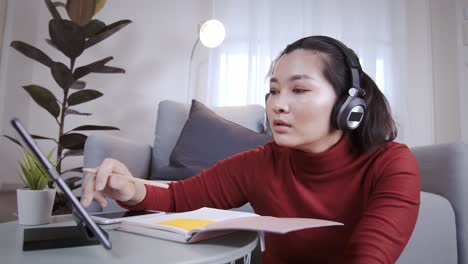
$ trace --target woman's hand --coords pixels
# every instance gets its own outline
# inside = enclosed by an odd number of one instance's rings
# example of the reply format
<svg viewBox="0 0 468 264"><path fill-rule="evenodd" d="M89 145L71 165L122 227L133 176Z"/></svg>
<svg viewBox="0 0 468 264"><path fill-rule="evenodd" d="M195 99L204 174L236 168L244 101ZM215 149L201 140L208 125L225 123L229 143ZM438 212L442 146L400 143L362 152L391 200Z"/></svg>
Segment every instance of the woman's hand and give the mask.
<svg viewBox="0 0 468 264"><path fill-rule="evenodd" d="M124 177L110 175L113 173L123 175L129 177L133 177L126 166L117 160L109 158L106 158L97 169L96 167L97 173L90 173L86 174L83 180L83 190L81 199L81 203L84 207L88 207L93 199L97 201L101 207L105 207L107 204L105 197L108 197L120 201L129 206L134 205L142 201L146 195L146 189L143 183L135 183L130 181Z"/></svg>

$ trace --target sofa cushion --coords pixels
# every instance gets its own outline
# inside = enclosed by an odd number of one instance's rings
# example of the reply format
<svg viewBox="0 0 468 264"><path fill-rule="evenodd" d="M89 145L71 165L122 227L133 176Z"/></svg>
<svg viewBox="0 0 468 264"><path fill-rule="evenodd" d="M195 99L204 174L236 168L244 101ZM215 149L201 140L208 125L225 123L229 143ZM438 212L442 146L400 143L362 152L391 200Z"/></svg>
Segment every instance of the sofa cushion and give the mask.
<svg viewBox="0 0 468 264"><path fill-rule="evenodd" d="M193 100L188 119L172 152L170 159L170 167L187 168L196 171L200 171L213 165L217 162L228 157L240 152L260 146L271 140L271 135L262 133L258 133L223 118L218 115L200 102Z"/></svg>
<svg viewBox="0 0 468 264"><path fill-rule="evenodd" d="M203 170L203 168L199 167L192 167L188 168L184 167L175 167L168 165L170 166L164 166L160 168L158 168L156 172L157 172L158 178L151 177L150 179L155 180L160 180L175 181L185 179L192 176L197 174Z"/></svg>
<svg viewBox="0 0 468 264"><path fill-rule="evenodd" d="M155 137L151 160L151 168L150 179L161 179L164 177L160 173L161 168L169 166L169 159L185 124L188 119L191 105L183 103L167 100L163 100L158 105L155 133ZM220 116L226 119L256 132L261 133L265 131L265 109L262 105L253 104L242 106L210 106L210 109Z"/></svg>

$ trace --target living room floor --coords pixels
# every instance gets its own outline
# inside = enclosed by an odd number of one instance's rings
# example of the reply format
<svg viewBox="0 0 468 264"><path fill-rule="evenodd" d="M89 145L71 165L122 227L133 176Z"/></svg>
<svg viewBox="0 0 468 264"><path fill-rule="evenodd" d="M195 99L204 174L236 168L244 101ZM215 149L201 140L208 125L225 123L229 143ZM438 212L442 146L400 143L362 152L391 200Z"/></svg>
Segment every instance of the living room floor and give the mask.
<svg viewBox="0 0 468 264"><path fill-rule="evenodd" d="M17 191L14 190L10 191L0 191L0 223L17 220L17 207L16 192Z"/></svg>

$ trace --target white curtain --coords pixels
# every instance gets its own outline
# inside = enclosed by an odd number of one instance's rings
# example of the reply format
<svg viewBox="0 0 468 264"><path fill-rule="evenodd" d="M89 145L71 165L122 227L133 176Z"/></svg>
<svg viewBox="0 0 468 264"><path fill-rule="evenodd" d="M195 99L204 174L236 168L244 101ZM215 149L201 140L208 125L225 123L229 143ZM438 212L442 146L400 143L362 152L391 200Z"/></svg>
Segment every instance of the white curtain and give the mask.
<svg viewBox="0 0 468 264"><path fill-rule="evenodd" d="M264 104L264 95L269 90L265 78L272 60L290 43L302 37L313 35L327 35L341 40L358 54L364 71L372 77L387 97L400 128L400 141L411 141L408 137L416 137L411 122L411 118L419 118L407 114L409 110L409 85L418 81L408 79L415 78L431 80L431 67L415 76L407 72L417 67L411 59L414 49L430 50L430 37L425 36L413 40L410 32L416 24L420 27L431 27L426 18L430 15L426 0L326 0L213 0L213 17L223 22L226 28L226 39L221 46L210 51L207 63L207 80L195 88L194 97L211 105L231 105ZM432 96L420 104L431 111ZM431 126L432 114L426 111L425 115L429 114L431 118L421 126ZM419 62L429 64L432 58L426 58ZM426 141L431 140L433 133L428 133ZM427 87L429 93L432 94L432 87ZM415 45L414 40L422 45Z"/></svg>

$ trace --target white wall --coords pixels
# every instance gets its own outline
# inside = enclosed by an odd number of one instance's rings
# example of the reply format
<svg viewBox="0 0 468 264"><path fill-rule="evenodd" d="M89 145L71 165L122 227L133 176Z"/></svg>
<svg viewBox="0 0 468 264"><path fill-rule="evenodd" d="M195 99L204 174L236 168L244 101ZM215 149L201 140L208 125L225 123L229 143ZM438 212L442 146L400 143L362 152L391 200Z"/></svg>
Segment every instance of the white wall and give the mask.
<svg viewBox="0 0 468 264"><path fill-rule="evenodd" d="M460 115L461 137L464 142L468 142L468 43L464 43L464 38L468 39L468 32L464 33L464 27L468 29L468 17L464 17L464 12L468 14L468 0L458 0L456 10L457 14L457 21L456 28L457 32L458 56L458 69L459 77L458 75L460 96L459 98L460 106Z"/></svg>
<svg viewBox="0 0 468 264"><path fill-rule="evenodd" d="M135 141L151 143L153 138L157 107L157 103L164 99L168 99L185 102L188 65L191 48L196 39L198 23L209 18L211 13L211 0L179 0L165 1L143 0L137 1L113 0L107 2L105 6L95 17L108 24L123 19L129 19L134 22L119 32L86 51L77 61L77 67L108 56L114 56L114 60L108 64L126 69L127 74L98 74L86 76L87 87L101 91L104 96L92 102L84 104L76 109L93 113L91 117L72 117L67 120L67 130L82 124L99 124L116 126L122 129L115 133ZM5 31L1 57L2 61L0 71L0 124L1 134L14 134L7 121L13 116L18 116L32 133L57 137L58 132L55 120L44 110L35 104L21 87L22 85L35 84L50 88L57 96L61 95L61 91L54 82L48 68L23 56L8 45L13 40L21 40L39 48L55 60L66 62L66 57L45 43L44 39L48 37L48 23L50 15L43 1L17 0L9 0ZM0 142L0 180L6 187L20 182L16 172L19 153L16 146L3 139ZM43 145L43 150L48 150L47 145Z"/></svg>
<svg viewBox="0 0 468 264"><path fill-rule="evenodd" d="M405 102L400 102L407 108L401 113L404 117L394 114L396 120L406 120L404 127L399 123L397 141L404 143L411 147L425 145L434 143L434 107L432 103L433 99L433 80L426 77L432 75L433 70L432 65L432 57L430 17L428 15L430 8L429 0L413 0L407 2L406 25L402 26L406 28L406 46L401 49L405 51L401 56L407 57L408 64L400 66L408 71L401 77L402 87L407 87L408 91L404 92L407 98L398 97L399 100L405 100Z"/></svg>
<svg viewBox="0 0 468 264"><path fill-rule="evenodd" d="M8 44L14 39L20 39L30 43L34 43L38 37L36 27L39 15L37 11L40 5L40 1L22 3L23 8L19 12L18 7L21 6L21 1L8 1L5 22L5 29L3 37L0 72L0 89L1 101L0 110L1 116L0 125L2 129L1 134L13 134L8 122L9 118L13 116L17 116L27 124L29 121L29 107L30 103L27 97L20 89L20 85L29 84L33 76L34 69L33 64L28 59L15 57ZM4 189L19 181L16 171L20 153L16 147L2 138L0 141L0 178ZM13 14L22 14L20 16Z"/></svg>
<svg viewBox="0 0 468 264"><path fill-rule="evenodd" d="M457 36L459 24L457 18L456 0L431 0L431 28L432 36L431 40L432 44L432 58L434 94L434 117L435 143L441 143L450 142L461 138L460 115L460 108L459 99L460 95L458 73L458 41Z"/></svg>

